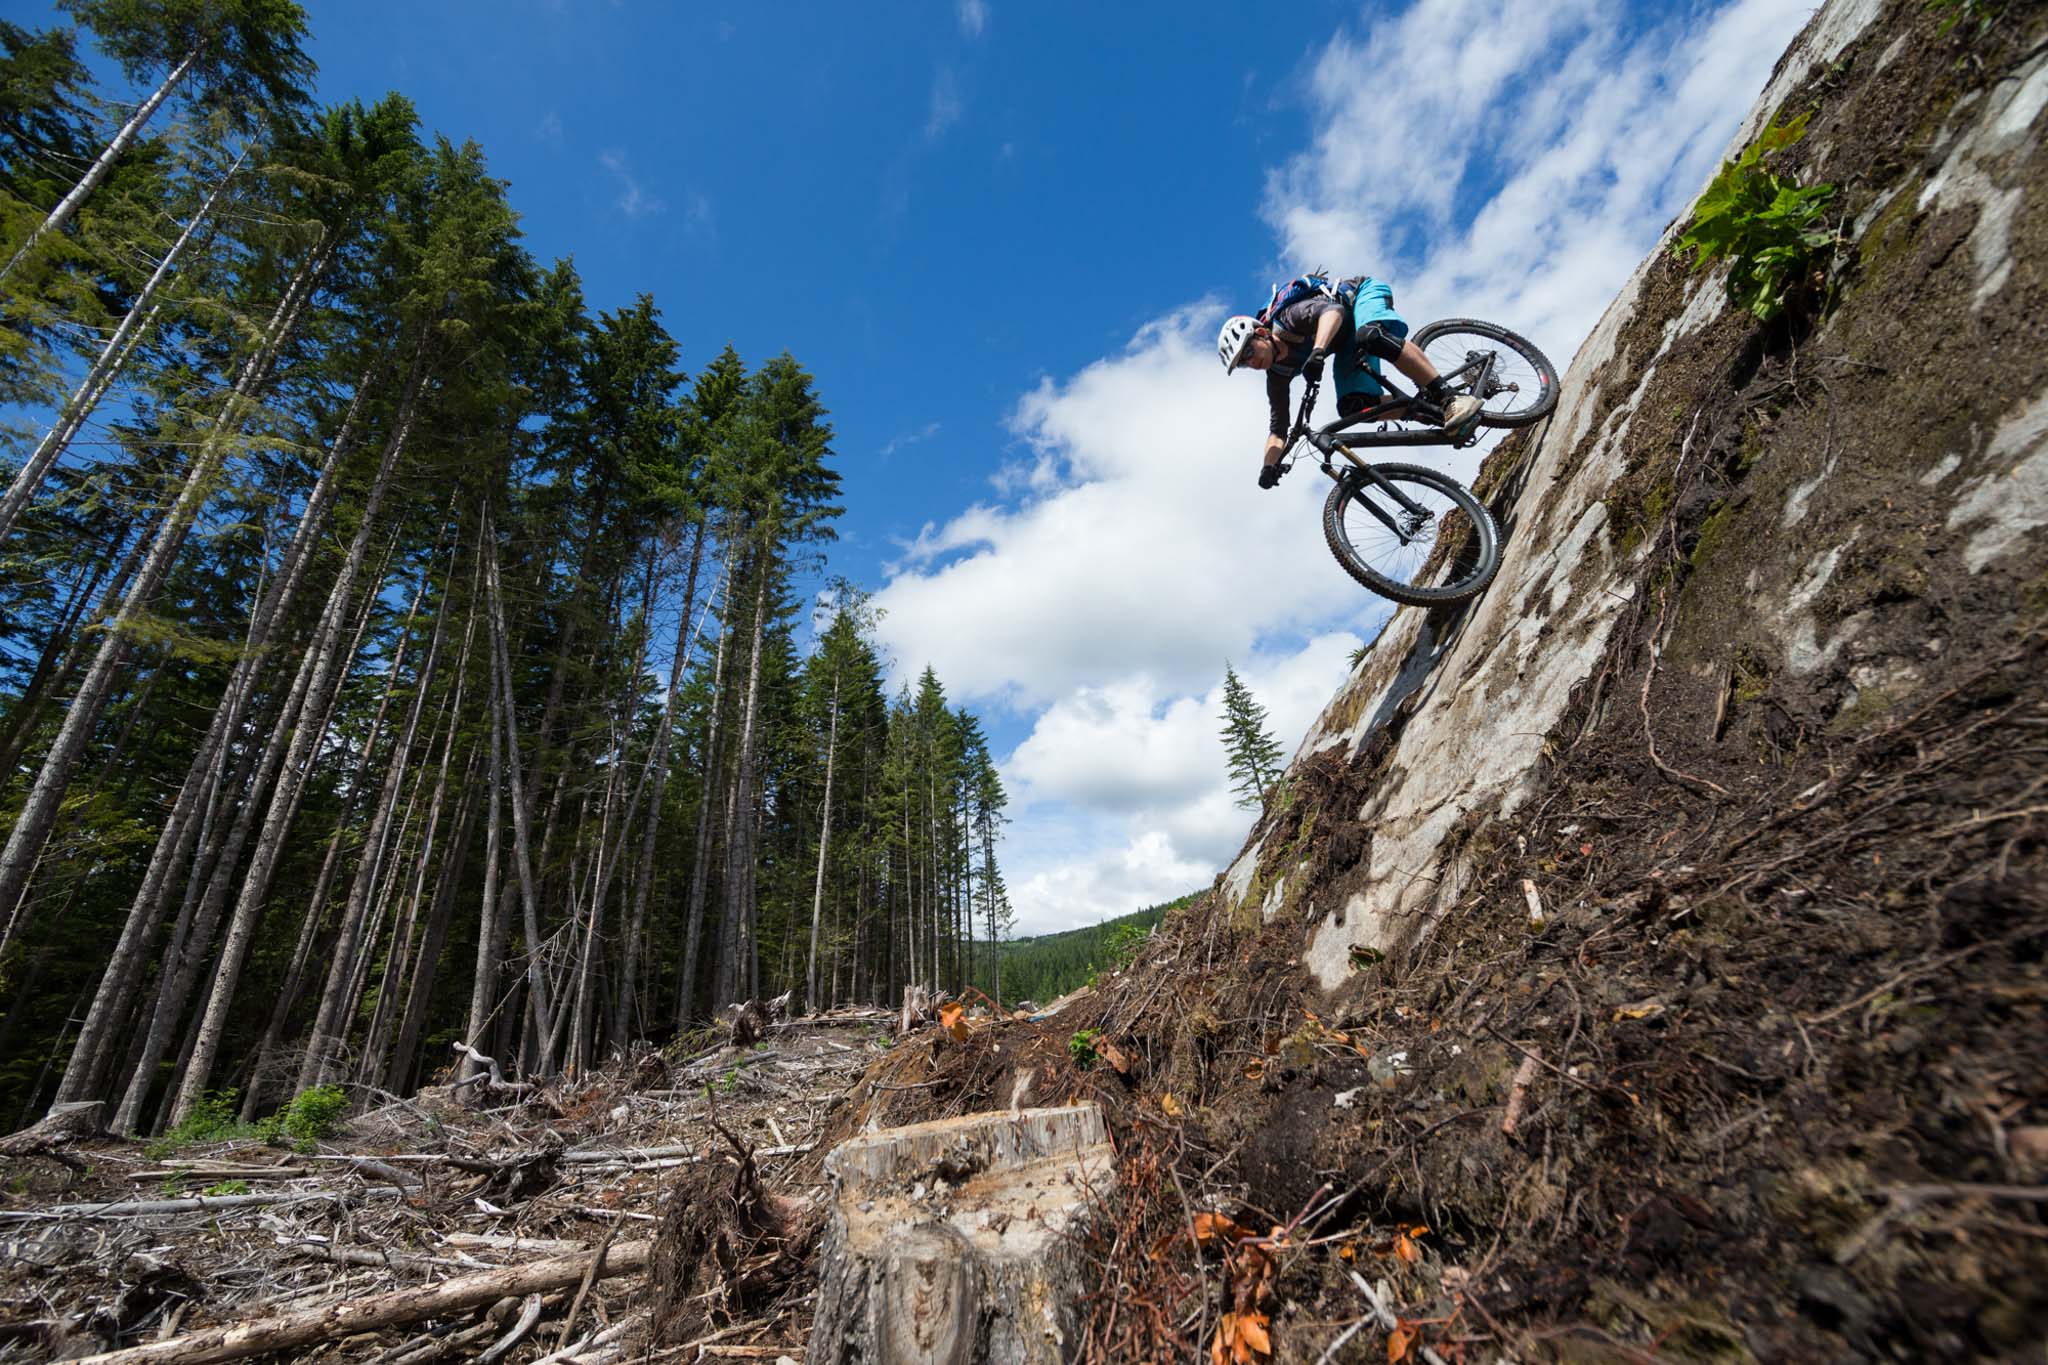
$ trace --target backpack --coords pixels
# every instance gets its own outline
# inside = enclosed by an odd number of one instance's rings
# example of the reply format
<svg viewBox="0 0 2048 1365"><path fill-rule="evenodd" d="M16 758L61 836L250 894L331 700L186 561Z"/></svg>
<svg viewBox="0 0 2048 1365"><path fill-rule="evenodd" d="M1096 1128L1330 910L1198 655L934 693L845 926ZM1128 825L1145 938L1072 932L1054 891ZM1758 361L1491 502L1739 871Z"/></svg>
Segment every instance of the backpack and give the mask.
<svg viewBox="0 0 2048 1365"><path fill-rule="evenodd" d="M1319 268L1283 284L1274 284L1271 301L1256 317L1260 325L1272 328L1274 320L1282 310L1305 298L1318 295L1332 299L1350 308L1355 302L1363 276L1333 280L1328 272Z"/></svg>

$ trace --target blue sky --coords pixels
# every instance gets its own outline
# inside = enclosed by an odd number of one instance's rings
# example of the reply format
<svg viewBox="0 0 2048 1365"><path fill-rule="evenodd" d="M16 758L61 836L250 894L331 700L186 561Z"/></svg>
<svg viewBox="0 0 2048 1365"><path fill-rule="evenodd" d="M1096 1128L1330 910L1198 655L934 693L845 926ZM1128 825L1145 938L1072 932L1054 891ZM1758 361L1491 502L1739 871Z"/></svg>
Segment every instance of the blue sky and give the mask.
<svg viewBox="0 0 2048 1365"><path fill-rule="evenodd" d="M1249 818L1230 804L1216 719L1226 658L1270 708L1274 731L1289 750L1386 615L1329 561L1316 528L1322 492L1304 472L1271 494L1254 488L1265 406L1256 378L1224 375L1210 346L1224 312L1258 305L1274 276L1317 263L1389 278L1409 319L1481 315L1526 331L1562 365L1664 226L1700 188L1810 5L1796 0L1342 3L1073 5L994 0L730 8L643 0L315 0L309 5L323 101L403 91L431 130L478 141L510 190L536 256L574 255L594 311L650 291L693 369L730 340L751 364L786 348L814 373L834 423L847 509L829 567L879 591L884 641L906 675L926 664L989 724L1015 803L1004 859L1022 933L1065 928L1204 886L1238 849Z"/></svg>

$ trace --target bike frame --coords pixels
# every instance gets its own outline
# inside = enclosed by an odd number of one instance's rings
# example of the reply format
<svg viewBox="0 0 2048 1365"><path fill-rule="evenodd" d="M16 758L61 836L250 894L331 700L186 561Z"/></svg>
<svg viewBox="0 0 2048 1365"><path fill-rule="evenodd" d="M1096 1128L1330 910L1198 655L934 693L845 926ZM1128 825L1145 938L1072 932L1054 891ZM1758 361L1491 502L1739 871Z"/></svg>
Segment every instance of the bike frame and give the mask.
<svg viewBox="0 0 2048 1365"><path fill-rule="evenodd" d="M1375 376L1384 392L1382 400L1366 410L1312 430L1307 424L1321 386L1318 380L1307 383L1283 460L1291 464L1294 447L1304 439L1321 454L1320 469L1335 482L1341 477L1331 458L1340 453L1373 485L1413 517L1428 519L1429 513L1381 475L1354 448L1443 445L1464 446L1476 439L1476 434L1460 440L1438 429L1352 430L1370 423L1420 418L1442 420L1441 408L1416 394L1404 394L1383 376ZM1487 394L1495 365L1493 352L1474 353L1464 366L1441 377L1446 384L1471 376L1470 392ZM1359 500L1404 546L1413 540L1413 530L1404 530L1372 498Z"/></svg>

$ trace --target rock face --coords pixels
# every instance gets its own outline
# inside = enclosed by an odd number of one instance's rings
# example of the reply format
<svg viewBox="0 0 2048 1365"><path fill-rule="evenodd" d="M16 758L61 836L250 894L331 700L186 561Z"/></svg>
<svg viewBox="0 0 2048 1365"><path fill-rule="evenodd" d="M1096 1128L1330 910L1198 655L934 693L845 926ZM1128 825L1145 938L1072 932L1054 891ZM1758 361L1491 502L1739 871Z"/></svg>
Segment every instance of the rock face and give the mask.
<svg viewBox="0 0 2048 1365"><path fill-rule="evenodd" d="M1719 725L1738 742L1755 723L1826 731L1910 704L1947 676L1948 642L2005 633L2039 603L2048 511L2048 389L2043 376L2043 107L2048 104L2048 54L2039 49L1945 103L1911 104L1930 58L1913 5L1831 0L1788 52L1729 151L1739 152L1778 111L1819 110L1793 157L1803 182L1839 182L1849 215L1831 279L1832 305L1806 336L1773 338L1728 307L1722 271L1689 274L1667 251L1682 215L1612 304L1569 368L1553 418L1504 445L1485 475L1509 541L1499 580L1464 611L1402 609L1304 739L1295 766L1322 756L1377 769L1353 815L1367 833L1358 867L1306 905L1299 833L1279 818L1256 831L1222 883L1227 899L1270 920L1289 908L1305 915L1304 963L1326 991L1346 984L1360 955L1395 953L1420 943L1471 882L1464 837L1484 823L1515 816L1540 793L1568 711L1585 727L1659 721L1706 728L1711 715L1672 717L1669 703L1614 693L1616 626L1658 615L1665 677L1722 686L1738 703ZM1780 394L1749 387L1764 352L1795 357ZM1694 540L1677 593L1653 603L1645 594L1672 576L1673 541ZM1717 485L1704 495L1693 486L1711 464Z"/></svg>
<svg viewBox="0 0 2048 1365"><path fill-rule="evenodd" d="M1032 1365L1065 1361L1071 1354L1083 1266L1079 1233L1113 1189L1115 1155L1099 1108L1090 1104L942 1120L874 1132L843 1142L824 1163L835 1190L820 1259L818 1310L807 1359L822 1362L887 1362L891 1365Z"/></svg>

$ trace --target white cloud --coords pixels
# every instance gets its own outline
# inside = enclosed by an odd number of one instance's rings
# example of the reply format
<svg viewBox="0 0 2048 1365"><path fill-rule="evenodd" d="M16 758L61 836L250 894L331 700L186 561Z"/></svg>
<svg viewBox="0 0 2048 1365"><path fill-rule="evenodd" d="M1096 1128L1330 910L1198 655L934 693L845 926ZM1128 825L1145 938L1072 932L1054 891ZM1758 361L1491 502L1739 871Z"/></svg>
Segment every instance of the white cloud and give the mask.
<svg viewBox="0 0 2048 1365"><path fill-rule="evenodd" d="M958 0L956 10L961 33L970 38L977 38L984 32L988 19L988 11L985 0Z"/></svg>
<svg viewBox="0 0 2048 1365"><path fill-rule="evenodd" d="M1279 239L1281 261L1369 271L1395 282L1398 304L1413 323L1448 314L1490 316L1530 335L1562 365L1665 224L1704 183L1785 44L1813 11L1805 0L1734 0L1718 9L1675 17L1629 39L1629 15L1616 0L1565 0L1538 8L1494 0L1440 0L1332 42L1314 66L1311 120L1320 129L1311 147L1268 175L1265 215ZM1457 51L1453 73L1412 84L1393 102L1359 72L1426 69ZM1386 148L1419 158L1411 168L1387 165ZM1468 202L1483 184L1501 181L1483 203ZM1445 33L1460 33L1462 44L1447 50Z"/></svg>
<svg viewBox="0 0 2048 1365"><path fill-rule="evenodd" d="M940 423L932 421L915 430L901 433L892 438L881 447L879 455L885 458L900 450L928 439L937 434L941 428Z"/></svg>
<svg viewBox="0 0 2048 1365"><path fill-rule="evenodd" d="M924 132L926 139L935 141L960 120L965 108L957 77L951 69L942 67L935 74L930 96L928 120Z"/></svg>
<svg viewBox="0 0 2048 1365"><path fill-rule="evenodd" d="M614 180L619 191L614 205L626 218L635 219L665 212L666 204L662 199L648 192L633 174L628 159L622 150L608 149L600 153L598 160L600 165Z"/></svg>
<svg viewBox="0 0 2048 1365"><path fill-rule="evenodd" d="M1221 739L1221 661L1213 685L1198 695L1167 696L1141 678L1079 691L1050 707L1004 766L1004 779L1031 839L1011 837L1004 861L1020 919L1038 931L1088 923L1200 889L1235 852L1253 815L1236 805L1227 783L1227 758ZM1240 677L1268 712L1268 730L1290 752L1346 673L1358 636L1335 633L1316 637L1289 654L1236 661Z"/></svg>
<svg viewBox="0 0 2048 1365"><path fill-rule="evenodd" d="M1172 694L1197 693L1219 676L1224 658L1246 658L1263 633L1326 624L1362 628L1378 605L1338 576L1318 532L1321 477L1305 464L1276 492L1255 487L1265 423L1263 388L1255 375L1222 376L1209 339L1222 310L1209 306L1182 312L1142 332L1124 353L1092 365L1063 385L1047 382L1022 400L1013 423L1037 462L1008 484L1028 488L1014 504L975 506L917 538L881 595L883 635L907 669L930 663L954 694L1042 708L1079 689L1144 676Z"/></svg>
<svg viewBox="0 0 2048 1365"><path fill-rule="evenodd" d="M1004 763L1015 815L1004 858L1022 933L1090 922L1204 886L1235 852L1250 821L1231 804L1218 728L1222 663L1233 659L1289 752L1390 610L1330 563L1318 530L1322 478L1305 463L1274 493L1253 486L1266 412L1256 376L1223 377L1211 346L1223 302L1195 301L1142 330L1123 350L1023 395L1010 418L1019 446L992 478L990 498L918 533L877 596L883 640L907 672L931 663L956 699L1013 709L1031 728ZM1455 314L1491 317L1530 334L1561 366L1664 226L1704 182L1780 51L1811 10L1804 0L1736 0L1634 33L1622 0L1565 0L1539 9L1495 0L1433 0L1389 21L1373 6L1309 66L1310 147L1266 175L1265 209L1281 268L1321 264L1389 277L1411 322ZM1384 71L1429 71L1389 98Z"/></svg>
<svg viewBox="0 0 2048 1365"><path fill-rule="evenodd" d="M564 125L557 111L549 110L542 117L536 129L536 135L546 145L553 148L559 148L563 145L565 137Z"/></svg>

